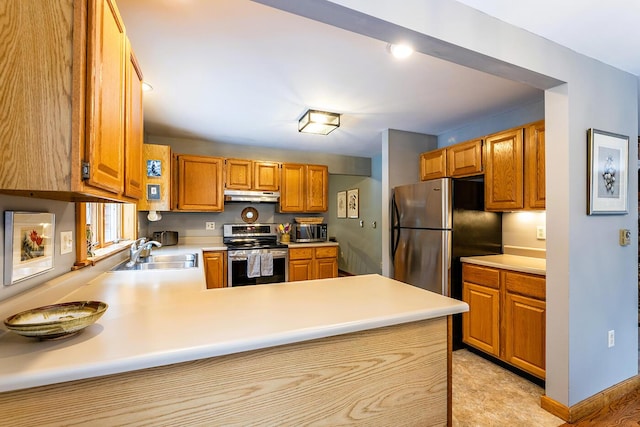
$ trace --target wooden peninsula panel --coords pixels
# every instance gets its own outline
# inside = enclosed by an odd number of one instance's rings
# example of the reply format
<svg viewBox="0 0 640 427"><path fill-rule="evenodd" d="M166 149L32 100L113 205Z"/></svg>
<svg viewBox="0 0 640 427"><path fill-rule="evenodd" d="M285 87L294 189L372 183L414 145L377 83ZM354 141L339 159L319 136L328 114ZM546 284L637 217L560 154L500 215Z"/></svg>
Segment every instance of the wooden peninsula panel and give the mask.
<svg viewBox="0 0 640 427"><path fill-rule="evenodd" d="M115 425L416 425L424 426L447 425L447 390L447 317L438 318L247 352L107 376L9 392L0 393L0 411L3 421L15 425L98 425L104 423Z"/></svg>

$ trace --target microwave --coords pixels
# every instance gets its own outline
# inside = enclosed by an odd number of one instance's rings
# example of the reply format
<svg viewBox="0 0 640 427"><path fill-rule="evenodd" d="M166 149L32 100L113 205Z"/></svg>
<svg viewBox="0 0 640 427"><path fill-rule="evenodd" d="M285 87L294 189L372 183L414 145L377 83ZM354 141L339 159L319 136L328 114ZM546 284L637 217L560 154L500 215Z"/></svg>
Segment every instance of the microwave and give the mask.
<svg viewBox="0 0 640 427"><path fill-rule="evenodd" d="M291 235L291 240L295 242L322 242L327 241L327 224L309 224L307 223L303 224L295 223L292 228Z"/></svg>

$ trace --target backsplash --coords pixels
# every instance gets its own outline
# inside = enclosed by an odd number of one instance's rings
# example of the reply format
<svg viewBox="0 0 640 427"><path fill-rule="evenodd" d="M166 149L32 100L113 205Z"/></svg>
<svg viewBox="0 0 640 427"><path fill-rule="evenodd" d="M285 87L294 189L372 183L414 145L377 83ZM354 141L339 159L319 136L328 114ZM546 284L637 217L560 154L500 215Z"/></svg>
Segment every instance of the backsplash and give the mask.
<svg viewBox="0 0 640 427"><path fill-rule="evenodd" d="M546 212L525 211L527 212L516 212L504 213L502 217L503 235L503 251L508 254L532 256L544 258L546 253L546 240L541 240L537 238L538 232L538 227L544 227L546 236Z"/></svg>

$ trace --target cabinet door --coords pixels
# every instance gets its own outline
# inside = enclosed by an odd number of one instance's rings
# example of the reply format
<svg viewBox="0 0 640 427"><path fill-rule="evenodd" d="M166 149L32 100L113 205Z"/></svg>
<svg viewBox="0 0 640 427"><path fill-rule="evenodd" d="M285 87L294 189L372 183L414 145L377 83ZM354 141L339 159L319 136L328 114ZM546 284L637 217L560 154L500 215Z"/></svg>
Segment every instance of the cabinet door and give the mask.
<svg viewBox="0 0 640 427"><path fill-rule="evenodd" d="M296 281L309 280L313 278L313 263L311 259L299 259L295 260L289 260L289 281Z"/></svg>
<svg viewBox="0 0 640 427"><path fill-rule="evenodd" d="M125 29L114 1L110 0L89 1L89 14L94 25L88 37L88 66L93 72L89 74L87 93L87 119L86 158L90 165L88 184L121 195L124 189L124 141L125 129L124 125L125 65Z"/></svg>
<svg viewBox="0 0 640 427"><path fill-rule="evenodd" d="M250 190L252 187L252 181L253 179L252 174L253 170L252 165L252 161L248 160L234 159L226 159L226 174L225 187L229 189L242 190Z"/></svg>
<svg viewBox="0 0 640 427"><path fill-rule="evenodd" d="M305 165L301 164L291 164L283 163L281 169L280 212L303 212L304 210L306 192L305 189Z"/></svg>
<svg viewBox="0 0 640 427"><path fill-rule="evenodd" d="M315 279L334 278L338 276L338 264L336 258L317 258L314 262Z"/></svg>
<svg viewBox="0 0 640 427"><path fill-rule="evenodd" d="M170 147L165 145L143 144L143 195L138 202L138 210L148 211L152 210L159 211L167 211L171 210L171 151ZM149 199L146 193L146 185L155 185L159 187L159 195L155 198ZM147 162L153 161L151 168L152 174L147 173Z"/></svg>
<svg viewBox="0 0 640 427"><path fill-rule="evenodd" d="M446 156L447 162L447 176L454 177L460 177L471 176L481 174L483 170L482 155L482 139L457 144L447 148L447 152Z"/></svg>
<svg viewBox="0 0 640 427"><path fill-rule="evenodd" d="M307 195L306 199L305 212L326 212L328 209L328 167L324 165L307 165Z"/></svg>
<svg viewBox="0 0 640 427"><path fill-rule="evenodd" d="M442 178L446 176L447 161L447 152L445 148L422 153L420 156L420 179L423 181L431 179Z"/></svg>
<svg viewBox="0 0 640 427"><path fill-rule="evenodd" d="M526 207L530 209L545 209L546 202L545 159L545 129L544 120L530 125L526 128L524 153L525 155L525 184L524 191L525 195Z"/></svg>
<svg viewBox="0 0 640 427"><path fill-rule="evenodd" d="M223 211L223 190L222 186L223 172L223 158L201 156L177 155L177 210L204 211Z"/></svg>
<svg viewBox="0 0 640 427"><path fill-rule="evenodd" d="M500 320L499 313L499 290L466 282L463 282L463 300L469 304L469 311L463 314L463 341L470 345L497 357L500 355L500 348L499 325Z"/></svg>
<svg viewBox="0 0 640 427"><path fill-rule="evenodd" d="M203 252L205 276L206 276L206 284L208 289L227 287L227 259L225 251L210 251L208 252Z"/></svg>
<svg viewBox="0 0 640 427"><path fill-rule="evenodd" d="M523 208L523 128L518 128L492 135L485 139L485 157L486 161L485 174L485 209L497 211Z"/></svg>
<svg viewBox="0 0 640 427"><path fill-rule="evenodd" d="M279 163L275 162L255 161L253 163L253 187L255 190L266 191L278 191L280 186L279 179L280 176Z"/></svg>
<svg viewBox="0 0 640 427"><path fill-rule="evenodd" d="M142 88L143 76L130 44L127 39L126 50L126 97L125 112L126 116L125 125L126 132L125 137L125 187L124 192L125 196L137 199L142 198L143 192L143 169L142 165L143 161L142 157L143 135L143 92Z"/></svg>
<svg viewBox="0 0 640 427"><path fill-rule="evenodd" d="M545 378L545 351L546 305L544 301L506 292L505 301L505 357L506 361L540 378Z"/></svg>

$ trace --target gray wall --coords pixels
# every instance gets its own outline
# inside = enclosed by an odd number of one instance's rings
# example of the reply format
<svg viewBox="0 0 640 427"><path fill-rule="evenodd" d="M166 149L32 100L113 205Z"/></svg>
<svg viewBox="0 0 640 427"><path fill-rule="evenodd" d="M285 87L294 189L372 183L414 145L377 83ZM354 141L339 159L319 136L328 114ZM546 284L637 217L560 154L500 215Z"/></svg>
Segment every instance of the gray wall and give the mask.
<svg viewBox="0 0 640 427"><path fill-rule="evenodd" d="M380 201L382 212L382 274L389 277L393 277L393 268L390 256L390 204L393 187L401 185L420 182L420 173L419 154L437 148L437 136L389 129L382 132L381 174L382 180L381 197Z"/></svg>
<svg viewBox="0 0 640 427"><path fill-rule="evenodd" d="M335 236L340 244L339 263L339 269L354 274L381 273L381 242L382 232L381 221L382 213L379 203L381 195L381 155L372 158L372 177L366 177L342 175L330 175L329 184L329 210L326 217L328 224L330 236ZM337 218L336 205L337 192L348 190L358 188L360 204L359 218ZM363 227L359 225L363 220Z"/></svg>
<svg viewBox="0 0 640 427"><path fill-rule="evenodd" d="M467 123L463 126L450 130L438 135L438 147L444 147L458 143L478 138L515 127L544 119L544 93L541 91L539 100L535 102L525 105L485 118L481 120Z"/></svg>
<svg viewBox="0 0 640 427"><path fill-rule="evenodd" d="M371 163L370 158L338 155L327 153L319 153L293 149L287 150L247 145L227 144L214 141L208 141L197 139L171 138L153 135L146 135L145 143L164 145L169 145L174 153L201 155L258 160L296 163L319 164L328 165L330 174L341 174L371 176Z"/></svg>
<svg viewBox="0 0 640 427"><path fill-rule="evenodd" d="M54 266L53 270L24 280L9 286L0 286L0 300L10 297L60 275L69 272L75 261L75 244L71 253L60 255L60 232L72 231L75 243L75 204L71 203L23 197L1 195L0 200L0 211L3 211L2 218L2 227L0 227L0 239L2 246L0 253L0 271L2 271L0 282L4 283L5 263L5 252L4 248L5 236L4 211L46 212L55 214L55 233Z"/></svg>
<svg viewBox="0 0 640 427"><path fill-rule="evenodd" d="M629 215L587 216L585 212L587 188L586 181L586 130L592 128L628 135L631 141L629 153L634 165L637 157L638 113L638 78L505 23L452 0L405 0L402 7L390 7L388 2L365 0L337 0L323 2L304 0L295 3L295 8L311 18L390 42L407 38L421 52L510 79L525 82L545 91L546 155L547 207L547 321L546 370L546 395L563 405L571 406L638 373L637 257L637 240L625 248L618 245L618 229L632 229L632 235L637 237L637 168L631 167L629 173ZM607 330L616 330L616 347L607 348ZM268 0L282 9L294 8L288 1Z"/></svg>

